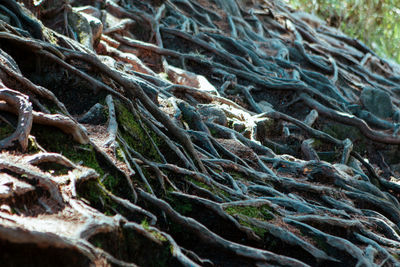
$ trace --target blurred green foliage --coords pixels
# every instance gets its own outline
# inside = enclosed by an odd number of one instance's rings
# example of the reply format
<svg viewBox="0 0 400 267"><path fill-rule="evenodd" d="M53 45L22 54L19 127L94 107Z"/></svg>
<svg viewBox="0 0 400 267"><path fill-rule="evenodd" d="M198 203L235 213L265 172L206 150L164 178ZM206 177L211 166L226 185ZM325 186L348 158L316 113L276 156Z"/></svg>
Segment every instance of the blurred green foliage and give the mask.
<svg viewBox="0 0 400 267"><path fill-rule="evenodd" d="M328 25L341 29L346 34L362 41L383 57L395 60L400 63L400 0L307 0L285 0L294 8L310 13L314 14L327 21Z"/></svg>

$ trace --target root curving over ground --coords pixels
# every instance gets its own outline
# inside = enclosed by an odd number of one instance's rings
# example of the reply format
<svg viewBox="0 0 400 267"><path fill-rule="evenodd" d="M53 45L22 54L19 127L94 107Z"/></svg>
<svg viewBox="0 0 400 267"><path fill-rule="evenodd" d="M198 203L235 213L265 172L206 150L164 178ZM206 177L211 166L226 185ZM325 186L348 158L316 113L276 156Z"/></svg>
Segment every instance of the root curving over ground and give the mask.
<svg viewBox="0 0 400 267"><path fill-rule="evenodd" d="M370 49L357 40L350 38L311 15L295 11L280 1L242 0L118 0L22 1L2 0L0 7L0 260L4 266L376 266L399 266L400 248L400 66L379 57Z"/></svg>

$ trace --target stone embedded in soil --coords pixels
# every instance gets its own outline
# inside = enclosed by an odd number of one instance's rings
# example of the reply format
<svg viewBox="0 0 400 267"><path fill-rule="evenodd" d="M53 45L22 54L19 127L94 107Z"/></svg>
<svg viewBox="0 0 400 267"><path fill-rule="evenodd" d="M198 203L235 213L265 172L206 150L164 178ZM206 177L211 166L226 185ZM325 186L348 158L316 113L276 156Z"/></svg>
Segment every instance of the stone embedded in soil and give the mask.
<svg viewBox="0 0 400 267"><path fill-rule="evenodd" d="M218 95L218 93L216 89L204 76L196 74L192 72L181 69L177 67L172 66L168 66L167 74L169 79L173 82L177 84L184 85L196 88L202 91L203 91L217 95Z"/></svg>
<svg viewBox="0 0 400 267"><path fill-rule="evenodd" d="M262 111L263 112L267 112L272 110L273 108L272 104L271 104L268 102L263 100L259 102L258 101L258 105Z"/></svg>
<svg viewBox="0 0 400 267"><path fill-rule="evenodd" d="M205 104L200 106L198 110L198 111L202 117L203 116L206 120L212 120L216 123L221 125L226 126L228 122L227 117L224 111L216 105L212 104Z"/></svg>
<svg viewBox="0 0 400 267"><path fill-rule="evenodd" d="M92 50L93 50L93 38L92 29L90 24L87 18L82 14L78 12L74 11L68 15L68 22L71 27L76 35L77 40L83 45L88 48Z"/></svg>
<svg viewBox="0 0 400 267"><path fill-rule="evenodd" d="M104 113L104 108L101 104L97 103L86 113L77 121L81 123L94 124L99 124L105 121L106 119Z"/></svg>
<svg viewBox="0 0 400 267"><path fill-rule="evenodd" d="M394 110L390 95L382 90L369 87L365 87L361 94L360 99L364 107L369 111L375 115L379 117L384 118L390 117L394 114Z"/></svg>
<svg viewBox="0 0 400 267"><path fill-rule="evenodd" d="M83 7L78 7L74 8L74 10L81 13L90 15L98 19L101 19L102 13L101 15L101 11L97 8L92 6L81 6Z"/></svg>
<svg viewBox="0 0 400 267"><path fill-rule="evenodd" d="M101 21L97 18L91 15L84 13L79 13L82 15L86 18L89 23L90 26L92 31L92 45L94 45L98 43L102 34L103 29L103 25Z"/></svg>

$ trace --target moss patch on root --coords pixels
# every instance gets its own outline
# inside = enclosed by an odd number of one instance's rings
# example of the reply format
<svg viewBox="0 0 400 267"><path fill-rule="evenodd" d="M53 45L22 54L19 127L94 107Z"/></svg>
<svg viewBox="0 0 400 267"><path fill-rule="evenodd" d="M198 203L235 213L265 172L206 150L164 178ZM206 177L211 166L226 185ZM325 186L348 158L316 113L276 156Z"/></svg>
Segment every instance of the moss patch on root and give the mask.
<svg viewBox="0 0 400 267"><path fill-rule="evenodd" d="M82 145L75 142L72 137L53 127L37 125L34 125L31 133L35 136L37 141L46 151L60 153L76 164L82 165L94 169L102 178L102 184L99 180L95 181L89 181L79 187L78 192L80 196L88 200L93 205L100 210L105 211L109 210L110 215L113 213L111 207L113 206L112 201L108 201L108 196L98 188L99 184L107 189L117 195L127 195L129 194L126 180L122 177L107 174L107 171L97 158L95 149L90 144ZM109 208L105 208L106 205Z"/></svg>
<svg viewBox="0 0 400 267"><path fill-rule="evenodd" d="M195 179L191 178L188 176L185 177L185 178L190 181L194 184L198 186L211 192L213 192L213 191L212 187L206 184Z"/></svg>
<svg viewBox="0 0 400 267"><path fill-rule="evenodd" d="M151 138L157 146L162 147L164 142L158 135L151 130L147 128L144 130L141 125L132 113L119 101L115 101L117 119L119 127L120 132L123 137L133 149L145 157L154 161L160 162L161 160L160 156L151 141L147 133L151 136ZM142 126L146 127L145 125Z"/></svg>
<svg viewBox="0 0 400 267"><path fill-rule="evenodd" d="M125 260L130 259L134 261L140 266L160 267L167 266L178 266L180 265L172 255L173 252L172 247L167 240L167 239L160 234L150 230L147 225L146 231L150 231L153 236L160 241L161 241L161 245L143 237L143 236L130 229L124 229L124 238L125 236L124 244L126 253Z"/></svg>
<svg viewBox="0 0 400 267"><path fill-rule="evenodd" d="M326 133L338 139L343 140L347 138L349 138L354 144L354 151L361 153L365 152L368 145L368 140L366 139L358 128L350 126L332 122L324 126L322 130Z"/></svg>
<svg viewBox="0 0 400 267"><path fill-rule="evenodd" d="M266 233L269 231L263 228L257 227L252 224L249 223L243 220L241 220L239 219L238 221L240 224L249 228L256 234L260 237L263 238Z"/></svg>
<svg viewBox="0 0 400 267"><path fill-rule="evenodd" d="M156 238L156 239L161 241L162 242L166 242L167 240L168 239L163 236L163 235L158 232L151 229L150 228L148 221L145 219L141 222L141 226L145 229L152 234L152 236Z"/></svg>
<svg viewBox="0 0 400 267"><path fill-rule="evenodd" d="M8 124L4 123L0 123L0 140L1 140L7 137L12 134L15 130Z"/></svg>
<svg viewBox="0 0 400 267"><path fill-rule="evenodd" d="M264 205L259 207L247 206L230 206L224 209L227 213L231 215L235 215L239 214L256 219L268 221L273 219L274 217L271 211L270 207L266 206L268 205Z"/></svg>
<svg viewBox="0 0 400 267"><path fill-rule="evenodd" d="M166 199L171 206L178 212L183 215L187 215L191 213L193 209L192 204L189 202L183 199L178 198L171 194L168 194L166 198Z"/></svg>
<svg viewBox="0 0 400 267"><path fill-rule="evenodd" d="M97 171L101 175L105 173L99 164L96 158L96 154L92 146L88 144L86 145L82 145L75 142L72 137L64 133L60 130L56 128L47 126L34 125L31 133L35 136L38 143L45 149L50 152L54 152L59 153L63 155L75 163L83 165L91 168Z"/></svg>

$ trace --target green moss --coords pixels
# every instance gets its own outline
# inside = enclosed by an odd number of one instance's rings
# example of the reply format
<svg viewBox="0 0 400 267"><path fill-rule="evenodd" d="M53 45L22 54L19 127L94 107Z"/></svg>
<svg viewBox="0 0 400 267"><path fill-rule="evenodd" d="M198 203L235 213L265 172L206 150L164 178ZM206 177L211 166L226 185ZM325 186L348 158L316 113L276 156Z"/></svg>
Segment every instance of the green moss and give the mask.
<svg viewBox="0 0 400 267"><path fill-rule="evenodd" d="M177 266L177 262L173 259L172 248L171 244L168 241L163 235L155 231L150 230L147 222L142 221L142 226L148 231L157 239L161 241L161 245L154 242L133 230L129 229L125 229L123 232L127 255L126 260L134 261L140 266L158 267L167 266Z"/></svg>
<svg viewBox="0 0 400 267"><path fill-rule="evenodd" d="M82 187L80 191L80 196L86 199L92 203L96 205L97 204L104 204L100 202L102 201L101 200L105 203L111 202L109 198L99 187L99 185L104 186L97 180L93 181L89 181L85 183Z"/></svg>
<svg viewBox="0 0 400 267"><path fill-rule="evenodd" d="M165 238L162 234L158 233L160 232L150 230L150 232L154 237L162 242L167 242L166 236Z"/></svg>
<svg viewBox="0 0 400 267"><path fill-rule="evenodd" d="M31 153L36 153L40 152L40 150L39 146L34 137L30 136L28 138L28 152Z"/></svg>
<svg viewBox="0 0 400 267"><path fill-rule="evenodd" d="M268 205L264 205L259 207L247 206L230 206L226 208L225 209L226 212L231 215L241 214L249 217L268 221L273 219L274 217L270 210L271 209Z"/></svg>
<svg viewBox="0 0 400 267"><path fill-rule="evenodd" d="M317 247L320 249L324 251L328 251L328 247L325 241L321 238L316 236L312 236L312 238L315 242Z"/></svg>
<svg viewBox="0 0 400 267"><path fill-rule="evenodd" d="M231 196L229 193L221 189L217 188L216 187L214 191L221 195L222 196L223 196L229 199Z"/></svg>
<svg viewBox="0 0 400 267"><path fill-rule="evenodd" d="M354 151L364 154L367 150L368 142L369 142L367 138L355 127L350 126L336 123L330 123L329 125L325 125L323 129L322 130L328 134L338 139L343 140L347 138L351 140L353 143L354 147ZM343 149L338 147L337 149Z"/></svg>
<svg viewBox="0 0 400 267"><path fill-rule="evenodd" d="M150 229L150 227L148 222L145 218L141 223L141 226L153 235L156 239L161 241L162 242L166 242L167 240L163 235L156 231Z"/></svg>
<svg viewBox="0 0 400 267"><path fill-rule="evenodd" d="M103 242L100 240L96 239L95 238L92 242L95 247L102 248L103 246Z"/></svg>
<svg viewBox="0 0 400 267"><path fill-rule="evenodd" d="M71 136L64 133L58 129L53 127L41 126L35 125L32 130L32 134L37 137L36 138L39 144L41 144L47 151L60 153L66 157L73 162L93 169L102 177L103 177L105 173L103 169L100 165L97 159L95 150L90 144L84 145L79 144L74 141ZM115 192L118 188L121 182L117 178L111 175L107 175L104 179L103 183L110 191Z"/></svg>
<svg viewBox="0 0 400 267"><path fill-rule="evenodd" d="M400 255L398 254L392 253L394 254L390 254L397 260L400 260Z"/></svg>
<svg viewBox="0 0 400 267"><path fill-rule="evenodd" d="M185 177L189 180L196 185L204 189L208 190L212 192L213 190L212 188L204 183L197 180L193 179L189 177Z"/></svg>
<svg viewBox="0 0 400 267"><path fill-rule="evenodd" d="M50 43L54 45L58 45L58 41L57 37L53 34L53 32L45 28L43 28L43 34Z"/></svg>
<svg viewBox="0 0 400 267"><path fill-rule="evenodd" d="M180 225L176 223L170 222L168 226L169 228L169 230L173 236L178 235L183 235L181 234L185 232L185 229ZM188 239L189 237L187 236L183 236L183 239L188 240L190 239Z"/></svg>
<svg viewBox="0 0 400 267"><path fill-rule="evenodd" d="M320 139L316 138L314 138L313 141L312 145L314 149L318 149L322 147L323 143Z"/></svg>
<svg viewBox="0 0 400 267"><path fill-rule="evenodd" d="M220 196L224 196L228 198L232 197L230 195L230 194L225 191L218 188L213 188L210 186L204 183L197 180L193 179L189 177L186 178L196 185L211 192L213 192L219 194Z"/></svg>
<svg viewBox="0 0 400 267"><path fill-rule="evenodd" d="M14 131L13 127L12 127L8 124L4 123L0 123L0 140L5 138L11 135Z"/></svg>
<svg viewBox="0 0 400 267"><path fill-rule="evenodd" d="M147 131L151 137L151 138L157 146L163 146L164 142L158 135L149 129L144 130L133 114L119 101L115 101L116 110L117 116L117 120L121 129L121 133L124 138L133 149L151 160L160 162L161 158L146 132Z"/></svg>
<svg viewBox="0 0 400 267"><path fill-rule="evenodd" d="M219 137L217 135L218 133L215 129L211 128L212 129L209 129L212 136L215 137Z"/></svg>
<svg viewBox="0 0 400 267"><path fill-rule="evenodd" d="M54 176L66 175L73 168L68 168L62 165L56 163L46 162L47 163L42 163L37 165L42 171L47 172Z"/></svg>
<svg viewBox="0 0 400 267"><path fill-rule="evenodd" d="M162 72L158 74L159 77L164 80L169 81L170 81L169 78L168 74L164 72Z"/></svg>
<svg viewBox="0 0 400 267"><path fill-rule="evenodd" d="M53 114L61 113L62 115L62 112L60 112L58 107L54 106L48 106L49 111Z"/></svg>
<svg viewBox="0 0 400 267"><path fill-rule="evenodd" d="M144 229L149 230L149 224L147 220L145 218L143 221L142 219L141 225Z"/></svg>
<svg viewBox="0 0 400 267"><path fill-rule="evenodd" d="M100 206L104 204L102 202L100 199L101 197L103 201L108 200L108 196L98 187L99 183L99 181L88 181L81 185L80 187L80 191L79 189L80 196L86 199L87 200L92 204L96 206Z"/></svg>
<svg viewBox="0 0 400 267"><path fill-rule="evenodd" d="M64 133L58 129L53 127L35 125L32 130L32 134L37 137L36 138L39 144L41 144L47 151L60 153L75 163L79 163L83 165L91 168L97 171L101 175L105 174L103 170L100 166L96 158L96 154L92 146L88 144L86 145L82 145L75 142L72 137Z"/></svg>
<svg viewBox="0 0 400 267"><path fill-rule="evenodd" d="M72 12L68 15L68 21L70 26L71 26L75 33L78 38L79 42L83 45L87 46L89 41L90 43L91 35L87 34L87 33L91 31L91 29L88 21L81 14Z"/></svg>
<svg viewBox="0 0 400 267"><path fill-rule="evenodd" d="M239 222L240 224L249 228L253 230L252 231L258 235L258 236L263 237L264 237L265 234L269 231L263 228L257 227L243 220L239 220Z"/></svg>
<svg viewBox="0 0 400 267"><path fill-rule="evenodd" d="M238 172L232 171L229 172L229 173L232 177L233 178L236 180L242 179L244 178L243 174Z"/></svg>
<svg viewBox="0 0 400 267"><path fill-rule="evenodd" d="M356 138L358 138L360 133L359 132L355 127L352 127L340 124L334 123L330 123L329 125L325 125L323 129L324 132L336 138L340 139L349 138L353 140Z"/></svg>
<svg viewBox="0 0 400 267"><path fill-rule="evenodd" d="M94 148L90 145L82 145L75 142L72 137L53 127L33 125L32 133L36 138L37 142L45 149L50 152L55 152L60 153L73 162L93 169L102 177L104 176L105 172L98 161ZM112 208L117 208L114 202L110 200L108 196L103 191L98 188L99 183L102 187L103 186L115 194L120 195L124 195L128 191L125 180L113 175L106 175L103 180L103 184L98 181L88 181L79 188L78 192L80 196L86 199L97 208L106 212L110 215L114 213L112 209L108 210L105 206ZM52 171L58 171L56 168Z"/></svg>
<svg viewBox="0 0 400 267"><path fill-rule="evenodd" d="M146 190L149 194L151 191L152 190L156 192L163 192L163 190L160 185L160 184L157 179L154 178L154 176L152 176L151 172L148 171L148 169L142 168L141 169L144 176L147 180L148 184L144 182L138 171L135 173L132 179L134 180L136 184L140 186L141 188ZM148 186L149 184L150 186L150 187Z"/></svg>
<svg viewBox="0 0 400 267"><path fill-rule="evenodd" d="M175 206L176 211L177 211L182 214L186 214L192 211L192 205L189 203L178 203L180 204Z"/></svg>
<svg viewBox="0 0 400 267"><path fill-rule="evenodd" d="M119 147L117 147L116 150L116 156L118 160L123 161L124 161L124 154L123 150Z"/></svg>
<svg viewBox="0 0 400 267"><path fill-rule="evenodd" d="M114 192L117 188L119 184L119 180L113 176L109 175L107 175L103 181L102 184L111 191Z"/></svg>
<svg viewBox="0 0 400 267"><path fill-rule="evenodd" d="M169 194L166 198L169 204L178 212L183 215L190 213L193 209L192 204L190 203L186 200L180 199L176 197L173 195Z"/></svg>

